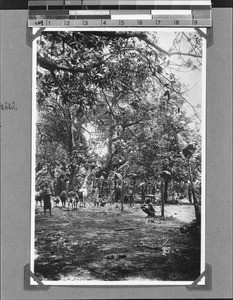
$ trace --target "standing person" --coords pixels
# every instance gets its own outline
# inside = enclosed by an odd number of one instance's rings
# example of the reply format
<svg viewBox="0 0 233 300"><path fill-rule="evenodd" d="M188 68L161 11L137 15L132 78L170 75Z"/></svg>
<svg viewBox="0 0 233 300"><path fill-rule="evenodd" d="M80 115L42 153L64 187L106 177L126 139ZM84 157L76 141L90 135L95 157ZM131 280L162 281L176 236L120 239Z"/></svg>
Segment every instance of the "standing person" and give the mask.
<svg viewBox="0 0 233 300"><path fill-rule="evenodd" d="M145 201L146 191L146 187L145 189L144 183L141 188L141 203L144 203Z"/></svg>
<svg viewBox="0 0 233 300"><path fill-rule="evenodd" d="M94 207L98 206L97 207L100 205L99 204L99 190L97 186L94 191L93 198L94 196Z"/></svg>
<svg viewBox="0 0 233 300"><path fill-rule="evenodd" d="M78 192L79 200L79 204L80 202L79 207L83 207L84 204L83 199L83 192L79 190Z"/></svg>
<svg viewBox="0 0 233 300"><path fill-rule="evenodd" d="M87 189L87 187L83 187L85 188L81 188L79 191L80 207L84 207L85 209L86 205L88 198L88 194L89 196Z"/></svg>
<svg viewBox="0 0 233 300"><path fill-rule="evenodd" d="M67 200L66 191L62 191L61 195L60 193L60 198L62 203L62 207L66 207L65 206Z"/></svg>
<svg viewBox="0 0 233 300"><path fill-rule="evenodd" d="M57 207L58 207L60 200L58 196L53 200L56 206Z"/></svg>
<svg viewBox="0 0 233 300"><path fill-rule="evenodd" d="M52 215L51 212L51 196L48 191L47 189L46 189L43 194L44 210L44 215L46 215L46 211L48 208L50 215Z"/></svg>
<svg viewBox="0 0 233 300"><path fill-rule="evenodd" d="M147 217L155 217L155 210L152 204L150 199L146 200L146 203L144 203L141 205L141 209L147 214Z"/></svg>
<svg viewBox="0 0 233 300"><path fill-rule="evenodd" d="M172 197L172 203L175 204L179 204L178 201L178 196L175 190L171 195Z"/></svg>
<svg viewBox="0 0 233 300"><path fill-rule="evenodd" d="M131 187L129 190L129 200L130 206L134 206L133 190Z"/></svg>
<svg viewBox="0 0 233 300"><path fill-rule="evenodd" d="M126 194L125 194L123 199L124 203L129 203L129 196Z"/></svg>
<svg viewBox="0 0 233 300"><path fill-rule="evenodd" d="M110 192L110 203L111 205L114 204L115 200L114 190L112 189Z"/></svg>
<svg viewBox="0 0 233 300"><path fill-rule="evenodd" d="M119 184L116 186L115 193L115 202L118 202L118 200L121 200L121 186Z"/></svg>

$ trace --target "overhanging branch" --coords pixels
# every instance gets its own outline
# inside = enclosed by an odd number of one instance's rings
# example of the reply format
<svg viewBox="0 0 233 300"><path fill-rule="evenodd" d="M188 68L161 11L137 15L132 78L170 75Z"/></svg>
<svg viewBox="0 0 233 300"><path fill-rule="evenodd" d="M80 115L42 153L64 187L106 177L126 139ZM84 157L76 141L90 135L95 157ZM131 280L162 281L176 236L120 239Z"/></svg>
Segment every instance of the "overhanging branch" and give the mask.
<svg viewBox="0 0 233 300"><path fill-rule="evenodd" d="M40 67L41 67L50 71L50 72L54 72L55 70L60 71L64 71L69 72L73 74L84 73L86 73L90 71L94 68L99 66L103 63L102 62L95 64L90 65L84 68L78 67L72 68L59 65L52 61L42 57L39 54L37 57L37 61Z"/></svg>

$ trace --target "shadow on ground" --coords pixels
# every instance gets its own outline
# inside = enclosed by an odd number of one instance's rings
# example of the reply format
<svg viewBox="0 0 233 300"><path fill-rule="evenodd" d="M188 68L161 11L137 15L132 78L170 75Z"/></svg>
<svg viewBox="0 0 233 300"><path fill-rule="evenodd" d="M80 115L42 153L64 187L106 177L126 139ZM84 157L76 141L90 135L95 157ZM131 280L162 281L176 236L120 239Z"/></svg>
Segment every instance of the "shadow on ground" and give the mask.
<svg viewBox="0 0 233 300"><path fill-rule="evenodd" d="M136 280L175 281L194 281L200 274L200 242L199 229L196 225L188 226L194 218L194 209L192 205L170 205L165 210L166 220L160 219L160 212L158 207L156 218L146 218L139 205L132 208L127 205L122 213L119 207L107 205L103 208L94 208L90 206L86 208L80 208L76 211L68 211L67 208L56 207L52 209L53 216L43 215L43 208L37 207L35 217L35 275L41 280L63 281L72 280L80 281L87 280L116 281Z"/></svg>

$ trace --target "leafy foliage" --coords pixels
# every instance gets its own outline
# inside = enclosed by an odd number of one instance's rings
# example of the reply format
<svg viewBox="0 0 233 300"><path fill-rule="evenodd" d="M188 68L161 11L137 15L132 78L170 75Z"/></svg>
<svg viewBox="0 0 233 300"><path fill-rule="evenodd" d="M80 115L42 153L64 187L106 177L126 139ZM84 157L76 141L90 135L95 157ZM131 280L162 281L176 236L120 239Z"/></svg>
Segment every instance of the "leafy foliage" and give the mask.
<svg viewBox="0 0 233 300"><path fill-rule="evenodd" d="M170 169L172 182L188 181L187 167L180 155L175 137L176 133L181 132L187 142L201 143L198 127L193 125L198 116L193 106L194 111L197 117L192 118L188 116L185 108L186 100L183 96L187 87L181 83L175 74L181 70L193 70L201 67L201 38L196 34L187 34L179 32L175 34L172 48L168 52L159 47L159 41L156 33L146 32L47 32L42 34L38 42L37 95L38 118L37 125L37 187L41 188L43 182L50 182L56 195L64 189L72 190L80 188L85 178L85 173L89 168L97 179L103 176L106 180L113 171L123 173L126 183L133 180L160 182L160 172L165 168ZM201 161L199 156L192 162L196 170L200 170ZM48 166L47 177L42 177L40 173L44 166Z"/></svg>

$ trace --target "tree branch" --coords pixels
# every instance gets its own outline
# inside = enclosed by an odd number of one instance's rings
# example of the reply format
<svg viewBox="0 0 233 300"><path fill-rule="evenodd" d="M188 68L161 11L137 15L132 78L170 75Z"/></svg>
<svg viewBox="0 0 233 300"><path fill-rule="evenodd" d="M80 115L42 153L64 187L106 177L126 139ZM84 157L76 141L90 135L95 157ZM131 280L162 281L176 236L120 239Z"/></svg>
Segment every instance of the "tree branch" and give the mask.
<svg viewBox="0 0 233 300"><path fill-rule="evenodd" d="M165 54L170 57L176 55L185 56L189 56L197 58L202 58L202 56L194 54L189 53L177 52L168 52L157 45L151 41L149 40L147 36L143 36L139 38L144 41L146 43L150 45L157 50Z"/></svg>
<svg viewBox="0 0 233 300"><path fill-rule="evenodd" d="M86 73L90 71L94 68L99 66L103 63L101 62L97 64L93 64L87 67L83 68L78 67L74 68L70 68L63 66L59 65L54 62L44 58L39 55L37 57L37 61L40 67L41 67L50 71L50 72L54 72L56 70L60 71L64 71L69 72L73 74L84 73Z"/></svg>
<svg viewBox="0 0 233 300"><path fill-rule="evenodd" d="M93 34L99 36L105 36L113 38L118 37L127 38L131 38L135 37L143 41L147 44L151 46L155 49L161 52L170 57L170 56L179 55L189 56L198 58L202 58L202 56L189 53L177 52L168 52L162 48L157 45L149 39L146 33L140 32L90 32Z"/></svg>
<svg viewBox="0 0 233 300"><path fill-rule="evenodd" d="M141 119L137 121L133 122L123 125L124 129L125 128L138 124L140 124L144 119L145 118Z"/></svg>
<svg viewBox="0 0 233 300"><path fill-rule="evenodd" d="M193 105L183 96L182 95L181 93L177 91L173 88L171 87L166 87L169 89L173 92L177 94L179 96L187 103L188 103L193 110L195 115L198 119L201 123L201 120L196 111ZM165 75L159 74L162 76L168 81L170 82L171 81L164 76ZM156 78L158 78L157 75Z"/></svg>
<svg viewBox="0 0 233 300"><path fill-rule="evenodd" d="M111 114L114 118L116 120L117 122L117 120L111 106L103 89L104 88L100 88L102 89L102 93L104 96L106 102L110 110Z"/></svg>

